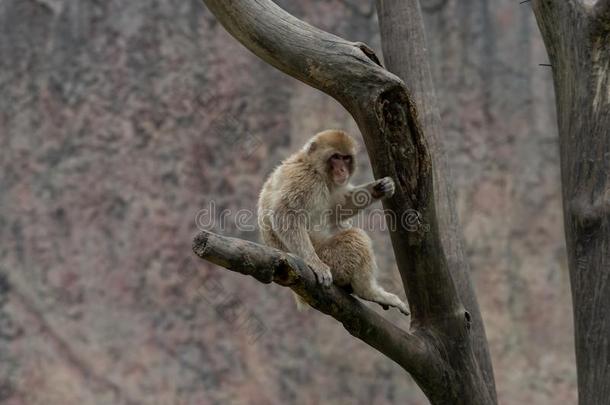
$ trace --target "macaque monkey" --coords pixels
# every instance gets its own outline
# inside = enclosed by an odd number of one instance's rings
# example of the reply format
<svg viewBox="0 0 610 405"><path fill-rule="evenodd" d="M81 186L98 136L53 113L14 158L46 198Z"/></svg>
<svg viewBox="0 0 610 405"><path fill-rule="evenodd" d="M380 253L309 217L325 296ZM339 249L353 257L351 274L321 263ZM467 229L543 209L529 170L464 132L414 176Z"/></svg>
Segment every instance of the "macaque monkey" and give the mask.
<svg viewBox="0 0 610 405"><path fill-rule="evenodd" d="M349 288L354 294L362 299L378 303L386 309L390 306L395 307L405 314L409 314L406 304L397 296L387 292L377 284L376 275L378 270L370 238L363 230L351 226L346 221L373 202L394 195L394 181L388 177L361 186L352 186L349 181L354 171L356 142L342 130L326 130L316 135L300 150L288 158L274 170L264 184L258 202L258 220L263 240L269 246L300 256L311 268L321 286L328 287L334 282L337 286ZM295 294L299 308L303 307L304 301Z"/></svg>

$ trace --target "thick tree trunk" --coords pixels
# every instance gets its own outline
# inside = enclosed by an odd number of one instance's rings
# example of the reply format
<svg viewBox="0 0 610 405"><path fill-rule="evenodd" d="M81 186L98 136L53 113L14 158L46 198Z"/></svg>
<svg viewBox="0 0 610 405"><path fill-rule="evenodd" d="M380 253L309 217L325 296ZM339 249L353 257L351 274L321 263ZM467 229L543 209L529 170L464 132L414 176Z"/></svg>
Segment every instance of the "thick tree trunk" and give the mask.
<svg viewBox="0 0 610 405"><path fill-rule="evenodd" d="M410 90L424 129L428 141L434 169L434 187L441 239L447 258L448 266L455 282L462 302L472 317L471 336L476 357L491 397L497 402L493 369L484 326L470 274L469 264L463 252L463 237L454 202L454 193L448 161L445 155L440 114L435 88L429 63L424 25L419 0L376 0L385 64L389 71L399 76Z"/></svg>
<svg viewBox="0 0 610 405"><path fill-rule="evenodd" d="M298 292L317 308L341 321L353 334L389 356L409 372L434 405L487 405L495 403L495 398L475 354L475 345L471 336L471 314L462 306L461 296L473 291L458 291L447 262L438 228L433 185L433 168L425 134L409 90L399 78L382 68L373 51L362 43L350 42L315 28L286 13L270 0L203 0L225 28L236 38L258 56L282 71L334 97L350 112L361 130L376 178L391 176L396 182L396 191L393 197L384 202L384 208L391 211L401 224L390 232L397 263L412 313L411 330L398 332L369 314L345 307L349 304L333 288L328 294L314 284L306 271L295 266L286 274L286 265L279 266L280 274L261 269L275 262L266 254L253 256L247 252L260 249L234 240L229 243L210 233L202 233L196 240L195 251L201 257L238 272L265 277L263 281L273 280ZM290 282L283 282L288 273Z"/></svg>
<svg viewBox="0 0 610 405"><path fill-rule="evenodd" d="M552 66L555 88L559 130L565 227L574 310L579 399L580 405L596 405L608 403L610 394L610 142L610 0L599 0L594 8L589 8L574 0L535 0L533 6L546 46Z"/></svg>

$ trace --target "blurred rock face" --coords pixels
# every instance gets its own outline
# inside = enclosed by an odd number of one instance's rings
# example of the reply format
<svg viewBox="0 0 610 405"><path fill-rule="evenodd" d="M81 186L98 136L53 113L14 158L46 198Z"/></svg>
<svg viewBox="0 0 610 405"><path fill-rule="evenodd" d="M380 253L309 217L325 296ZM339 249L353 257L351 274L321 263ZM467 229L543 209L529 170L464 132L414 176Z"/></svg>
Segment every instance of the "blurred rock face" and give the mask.
<svg viewBox="0 0 610 405"><path fill-rule="evenodd" d="M337 126L357 134L354 122L336 102L264 65L227 34L199 1L152 0L147 2L42 0L7 0L0 3L0 369L0 402L8 404L425 404L424 396L399 367L352 337L335 322L312 311L297 314L288 291L236 275L195 260L190 253L191 239L198 226L256 241L253 211L259 187L270 169L319 130ZM563 238L556 133L550 69L538 65L548 61L528 5L496 0L424 2L429 43L461 219L493 355L500 400L504 404L554 404L576 402L570 299ZM376 18L369 0L281 0L278 4L314 25L380 49ZM378 226L372 230L386 288L397 293L401 288L387 234ZM361 152L358 179L372 178L366 155ZM400 315L388 311L386 316L407 327Z"/></svg>

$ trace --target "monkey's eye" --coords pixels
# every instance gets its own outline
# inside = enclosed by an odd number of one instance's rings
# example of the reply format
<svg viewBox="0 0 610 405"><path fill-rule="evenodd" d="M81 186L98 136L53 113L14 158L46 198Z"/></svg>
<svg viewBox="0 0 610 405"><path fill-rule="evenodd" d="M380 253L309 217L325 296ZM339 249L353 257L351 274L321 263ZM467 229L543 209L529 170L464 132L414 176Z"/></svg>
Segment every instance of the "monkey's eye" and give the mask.
<svg viewBox="0 0 610 405"><path fill-rule="evenodd" d="M344 157L343 155L343 159L345 162L349 162L348 163L352 161L352 156L350 155L345 155Z"/></svg>
<svg viewBox="0 0 610 405"><path fill-rule="evenodd" d="M337 160L341 160L341 158L342 158L340 154L336 153L332 155L330 159Z"/></svg>

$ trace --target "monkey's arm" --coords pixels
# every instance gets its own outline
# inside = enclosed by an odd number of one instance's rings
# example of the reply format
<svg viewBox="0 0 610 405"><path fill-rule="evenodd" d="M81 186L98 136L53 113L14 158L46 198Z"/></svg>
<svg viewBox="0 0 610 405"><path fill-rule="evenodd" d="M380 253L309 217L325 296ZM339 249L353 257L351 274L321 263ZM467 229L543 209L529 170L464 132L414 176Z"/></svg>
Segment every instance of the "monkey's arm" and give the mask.
<svg viewBox="0 0 610 405"><path fill-rule="evenodd" d="M356 215L362 210L369 206L373 203L383 198L391 197L394 193L395 187L394 181L389 177L384 178L352 188L341 198L334 213L334 220L338 222L346 220Z"/></svg>

